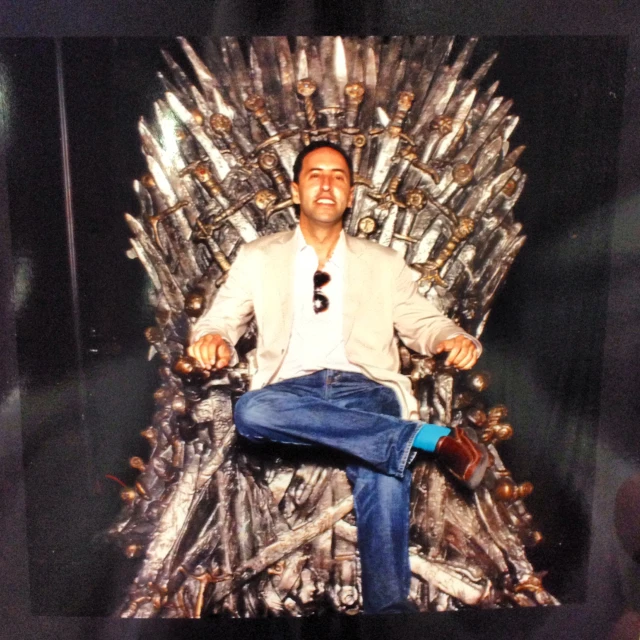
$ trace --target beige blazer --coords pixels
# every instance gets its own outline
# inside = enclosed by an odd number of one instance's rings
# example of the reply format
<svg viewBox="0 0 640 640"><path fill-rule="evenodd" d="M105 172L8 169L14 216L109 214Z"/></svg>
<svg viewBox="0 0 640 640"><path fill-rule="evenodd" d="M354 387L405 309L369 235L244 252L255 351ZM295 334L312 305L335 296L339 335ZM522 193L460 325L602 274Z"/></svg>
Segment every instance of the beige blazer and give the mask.
<svg viewBox="0 0 640 640"><path fill-rule="evenodd" d="M397 252L367 240L346 235L347 254L345 271L343 332L347 358L362 369L364 375L393 389L397 394L405 418L419 420L417 403L412 394L409 378L399 373L400 363L394 328L407 347L426 355L433 354L440 341L465 332L418 293L411 271ZM236 345L254 314L258 326L257 349L257 370L252 379L251 388L258 389L274 381L283 362L290 340L293 312L292 298L294 267L297 245L294 231L285 231L260 238L241 247L225 282L218 291L214 301L193 327L192 342L209 333L218 333L232 344Z"/></svg>

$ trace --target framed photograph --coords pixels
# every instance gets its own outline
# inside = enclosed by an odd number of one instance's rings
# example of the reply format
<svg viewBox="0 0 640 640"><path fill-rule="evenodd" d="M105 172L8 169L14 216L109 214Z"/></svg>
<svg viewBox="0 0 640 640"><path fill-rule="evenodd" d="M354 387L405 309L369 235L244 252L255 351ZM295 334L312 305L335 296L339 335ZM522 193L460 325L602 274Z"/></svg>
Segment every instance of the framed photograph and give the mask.
<svg viewBox="0 0 640 640"><path fill-rule="evenodd" d="M163 610L153 621L117 620L144 555L107 539L115 523L122 523L122 489L135 488L151 448L140 432L153 426L162 382L158 355L149 360L148 328L157 322L153 281L132 252L124 213L144 219L133 183L150 173L144 156L154 156L140 136L140 118L152 122L167 91L168 59L189 68L184 49L166 23L134 35L116 10L119 26L112 34L0 32L0 206L2 342L6 369L2 389L3 494L2 498L3 564L11 637L156 637L218 632L248 636L363 636L480 638L624 638L638 635L638 448L634 435L638 366L634 359L639 231L635 214L638 78L635 70L640 52L636 39L612 28L611 35L479 35L460 81L467 80L494 52L498 54L477 88L496 109L511 99L507 153L518 148L517 167L526 182L512 213L526 238L495 295L479 336L484 352L474 371L482 374L483 411L503 405L508 409L499 421L514 432L495 449L510 472L509 487L530 515L528 559L545 589L561 605L526 607L516 600L469 605L453 598L451 610L381 616L324 611L310 615L257 608L259 615L212 610L201 620L163 621L157 617L187 617ZM287 31L293 52L300 32L333 33L342 28L304 7L297 7L310 23L297 32L278 3L249 31L241 27L239 14L216 9L239 34ZM384 54L396 30L379 28L369 6L360 7ZM204 59L221 43L219 35L189 37L192 48ZM451 68L470 38L456 35L445 62ZM398 56L402 58L428 30L412 30ZM250 63L250 36L240 35L238 52ZM406 10L394 12L399 32L408 30ZM233 260L238 248L232 243L222 247Z"/></svg>

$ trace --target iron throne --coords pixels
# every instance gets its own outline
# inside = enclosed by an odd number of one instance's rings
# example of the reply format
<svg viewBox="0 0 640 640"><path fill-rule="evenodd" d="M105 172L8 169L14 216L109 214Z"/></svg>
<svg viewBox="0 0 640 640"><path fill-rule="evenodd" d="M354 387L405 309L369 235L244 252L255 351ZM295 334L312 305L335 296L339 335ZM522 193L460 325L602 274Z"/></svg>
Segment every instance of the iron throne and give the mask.
<svg viewBox="0 0 640 640"><path fill-rule="evenodd" d="M125 617L198 617L222 613L234 616L299 615L330 609L355 614L361 607L358 549L350 486L343 470L319 456L300 458L295 451L258 451L237 440L232 419L233 400L246 390L252 370L255 325L239 343L240 365L222 372L204 374L185 353L190 326L214 297L241 244L297 224L288 188L294 160L302 146L318 138L337 142L352 156L356 186L353 206L345 221L346 231L396 249L416 272L420 292L474 336L482 334L494 296L525 239L511 212L526 182L516 163L524 147L509 150L509 138L519 119L510 113L511 102L495 95L498 83L480 89L495 54L470 75L465 72L477 40L466 41L453 59L453 37L313 38L262 37L244 41L231 37L203 44L202 59L184 38L179 42L191 67L188 74L165 52L169 75L158 74L166 92L155 104L155 123L140 122L140 136L150 172L134 185L141 205L139 217L125 216L132 233L130 256L140 259L153 284L157 323L145 334L161 364L153 424L142 432L152 448L147 463L135 456L129 463L141 472L134 487L122 489L124 507L109 533L129 557L140 557L139 570L118 614ZM557 604L526 558L525 548L541 539L522 500L533 489L530 483L515 485L495 446L512 435L505 406L488 407L482 395L490 378L484 373L462 374L400 346L404 373L410 376L424 421L472 427L491 452L493 462L482 485L473 493L461 487L434 461L423 458L414 468L411 508L411 597L422 611Z"/></svg>

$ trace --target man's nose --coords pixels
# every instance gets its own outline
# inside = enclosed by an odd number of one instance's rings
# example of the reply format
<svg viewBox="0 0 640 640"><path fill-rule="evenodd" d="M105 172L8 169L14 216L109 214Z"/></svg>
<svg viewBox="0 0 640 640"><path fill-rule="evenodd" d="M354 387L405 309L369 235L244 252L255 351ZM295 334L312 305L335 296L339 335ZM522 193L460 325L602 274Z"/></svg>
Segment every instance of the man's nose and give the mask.
<svg viewBox="0 0 640 640"><path fill-rule="evenodd" d="M329 190L331 186L331 176L329 175L323 175L321 181L321 188L324 190Z"/></svg>

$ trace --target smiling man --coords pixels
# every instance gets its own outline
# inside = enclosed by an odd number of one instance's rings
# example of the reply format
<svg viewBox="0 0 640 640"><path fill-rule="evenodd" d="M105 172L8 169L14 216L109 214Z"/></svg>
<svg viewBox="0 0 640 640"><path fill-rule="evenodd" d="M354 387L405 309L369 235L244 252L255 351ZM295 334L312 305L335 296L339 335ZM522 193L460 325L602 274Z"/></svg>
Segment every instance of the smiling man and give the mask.
<svg viewBox="0 0 640 640"><path fill-rule="evenodd" d="M209 309L195 325L188 351L204 368L226 368L235 356L233 348L254 315L258 326L257 367L250 390L238 400L233 417L239 434L252 441L326 447L346 454L348 476L353 488L361 562L364 610L368 613L412 611L408 598L410 581L408 553L409 533L410 463L419 449L439 459L461 483L473 488L480 483L487 465L487 451L460 430L421 422L408 378L399 373L400 364L395 332L413 350L427 355L448 352L447 364L469 370L480 355L480 344L441 313L419 293L411 271L397 252L367 240L348 236L342 229L343 216L353 199L353 177L350 159L339 146L319 140L304 148L295 162L291 195L301 214L298 229L267 236L241 247L227 278Z"/></svg>

